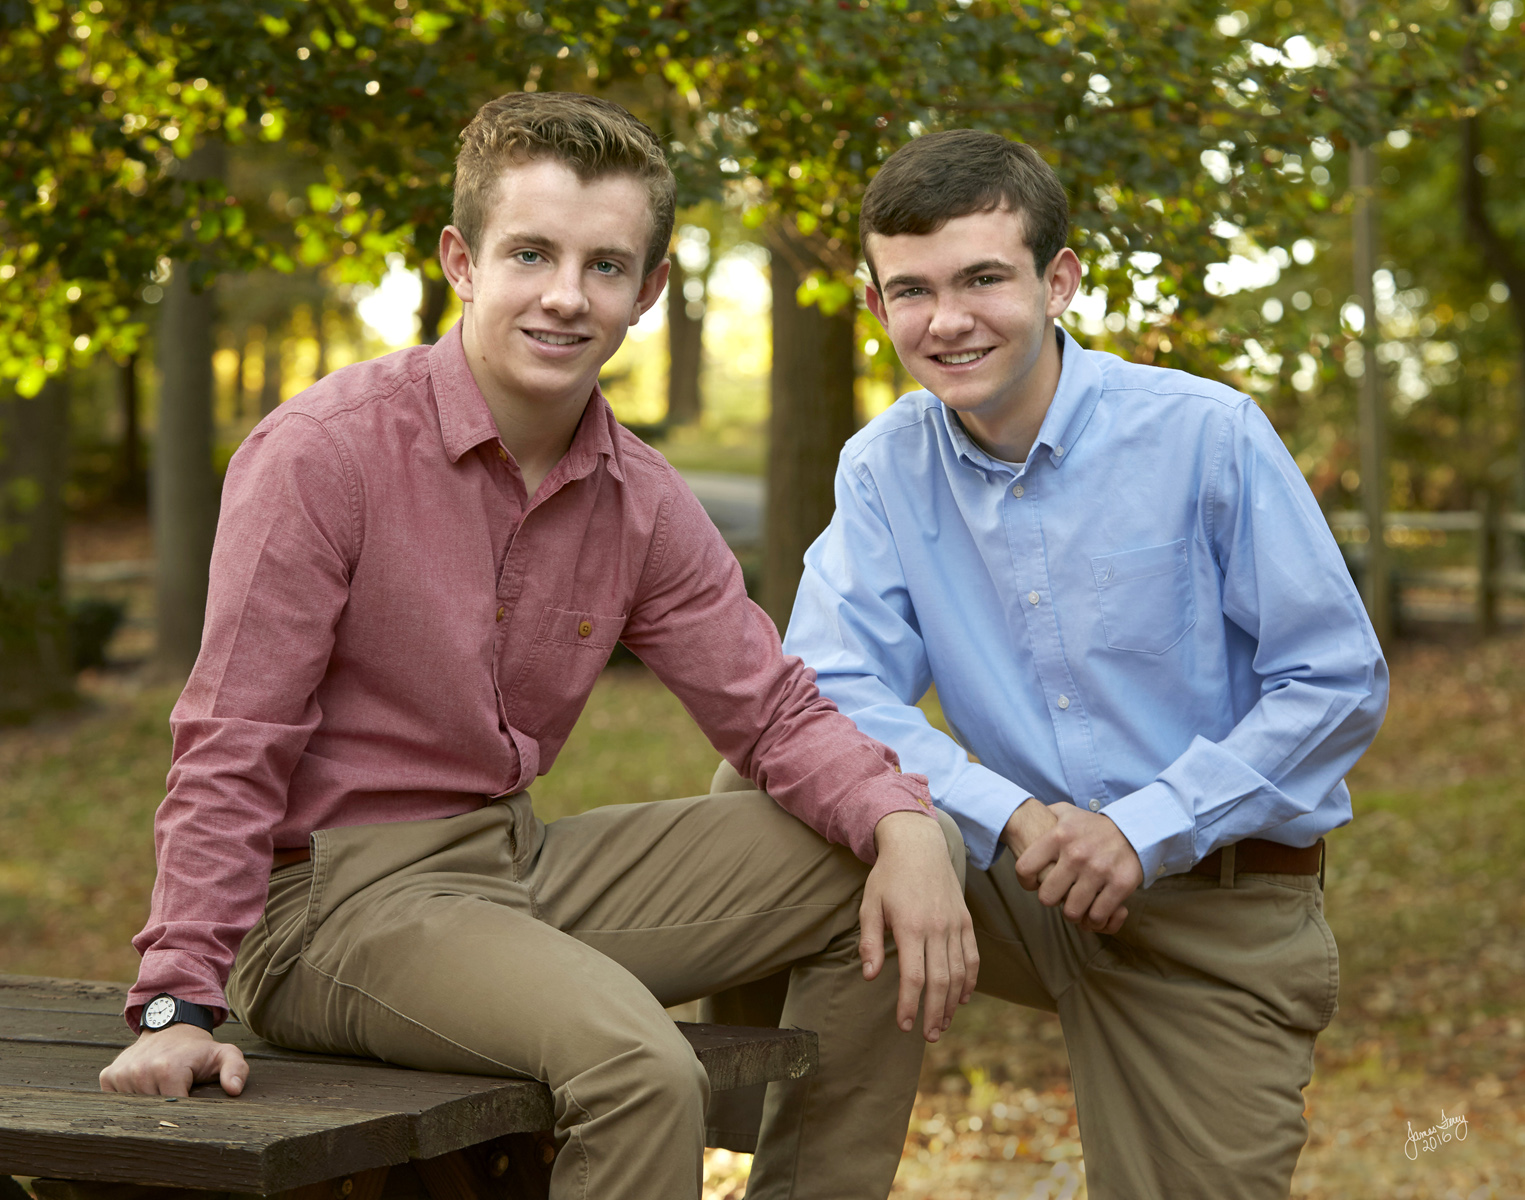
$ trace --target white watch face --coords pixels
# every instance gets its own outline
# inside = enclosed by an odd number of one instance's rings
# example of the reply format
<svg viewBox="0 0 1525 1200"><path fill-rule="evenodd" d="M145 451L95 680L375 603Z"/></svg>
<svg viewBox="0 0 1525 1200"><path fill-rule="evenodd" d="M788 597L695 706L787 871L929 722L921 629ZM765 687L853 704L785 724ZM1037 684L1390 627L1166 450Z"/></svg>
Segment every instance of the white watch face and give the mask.
<svg viewBox="0 0 1525 1200"><path fill-rule="evenodd" d="M142 1024L152 1030L161 1029L171 1022L175 1014L176 1005L172 997L162 996L153 1000L144 1010Z"/></svg>

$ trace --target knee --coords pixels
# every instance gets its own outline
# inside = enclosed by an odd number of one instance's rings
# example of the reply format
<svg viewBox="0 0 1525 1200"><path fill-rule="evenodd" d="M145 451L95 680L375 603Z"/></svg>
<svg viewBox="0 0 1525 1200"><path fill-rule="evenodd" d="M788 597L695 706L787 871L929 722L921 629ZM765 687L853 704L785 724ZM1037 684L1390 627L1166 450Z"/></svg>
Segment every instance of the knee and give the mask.
<svg viewBox="0 0 1525 1200"><path fill-rule="evenodd" d="M661 1044L650 1045L646 1048L649 1060L644 1069L652 1092L670 1102L690 1101L697 1104L701 1113L709 1100L710 1088L708 1075L687 1040L674 1028L671 1036L662 1039Z"/></svg>
<svg viewBox="0 0 1525 1200"><path fill-rule="evenodd" d="M681 1126L703 1121L710 1093L708 1076L686 1039L674 1028L669 1036L649 1037L629 1045L605 1065L611 1093L606 1099L620 1108L629 1107L648 1112L663 1112L667 1120Z"/></svg>

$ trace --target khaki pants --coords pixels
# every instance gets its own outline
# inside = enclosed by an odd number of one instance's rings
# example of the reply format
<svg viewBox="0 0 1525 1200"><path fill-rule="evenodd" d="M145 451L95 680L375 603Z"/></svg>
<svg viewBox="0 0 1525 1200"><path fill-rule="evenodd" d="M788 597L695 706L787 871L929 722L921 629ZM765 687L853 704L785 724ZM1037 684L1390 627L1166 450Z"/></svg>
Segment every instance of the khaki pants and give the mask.
<svg viewBox="0 0 1525 1200"><path fill-rule="evenodd" d="M1072 1070L1090 1196L1095 1200L1266 1200L1286 1197L1306 1135L1302 1090L1311 1077L1314 1040L1335 1012L1338 971L1336 945L1322 914L1322 892L1315 876L1240 874L1231 889L1196 874L1167 877L1129 897L1129 919L1115 938L1086 934L1019 886L1010 852L1003 851L989 871L969 871L966 893L981 953L979 992L1060 1015ZM778 980L727 992L708 1001L704 1019L764 1025L777 1010ZM710 1116L733 1140L758 1126L741 1092L725 1094Z"/></svg>
<svg viewBox="0 0 1525 1200"><path fill-rule="evenodd" d="M313 860L275 872L265 915L242 946L228 989L232 1008L261 1037L297 1049L369 1056L422 1069L533 1077L553 1089L559 1152L551 1179L554 1200L675 1200L699 1195L708 1083L704 1072L665 1007L786 970L790 979L778 1021L818 1033L821 1065L815 1077L769 1085L749 1197L884 1198L890 1189L903 1144L924 1046L895 1025L898 971L893 961L872 984L863 980L857 951L859 906L867 869L844 847L831 845L757 791L733 795L608 807L543 825L523 793L457 818L335 829L313 834Z"/></svg>

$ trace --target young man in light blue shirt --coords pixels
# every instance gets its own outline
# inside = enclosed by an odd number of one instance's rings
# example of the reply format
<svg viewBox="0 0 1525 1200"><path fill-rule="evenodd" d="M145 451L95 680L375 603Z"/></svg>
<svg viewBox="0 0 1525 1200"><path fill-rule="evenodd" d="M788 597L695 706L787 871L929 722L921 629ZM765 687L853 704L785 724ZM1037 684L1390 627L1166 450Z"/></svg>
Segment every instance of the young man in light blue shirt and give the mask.
<svg viewBox="0 0 1525 1200"><path fill-rule="evenodd" d="M847 443L838 468L836 517L810 550L784 647L817 670L820 690L930 782L934 801L956 820L969 850L968 898L980 948L979 991L1060 1014L1069 1048L1092 1198L1284 1197L1306 1134L1301 1090L1310 1076L1314 1038L1334 1014L1338 958L1322 912L1322 836L1352 817L1344 776L1378 731L1388 685L1380 649L1321 513L1291 457L1254 401L1224 385L1086 350L1056 325L1081 283L1062 186L1036 152L989 133L956 131L920 137L887 160L866 191L860 229L873 280L866 300L923 390L906 395ZM915 704L935 684L954 738L935 730Z"/></svg>

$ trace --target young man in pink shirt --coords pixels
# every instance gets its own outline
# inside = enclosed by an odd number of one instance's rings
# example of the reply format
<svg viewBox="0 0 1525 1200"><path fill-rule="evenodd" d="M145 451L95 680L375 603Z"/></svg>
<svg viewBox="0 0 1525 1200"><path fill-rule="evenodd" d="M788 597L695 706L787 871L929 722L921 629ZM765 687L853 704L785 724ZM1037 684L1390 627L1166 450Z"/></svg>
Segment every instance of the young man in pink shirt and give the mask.
<svg viewBox="0 0 1525 1200"><path fill-rule="evenodd" d="M234 456L225 486L201 655L172 718L175 756L155 829L159 871L127 1018L142 1034L101 1076L105 1090L182 1095L199 1079L241 1092L250 1068L210 1030L230 1009L262 1037L300 1049L367 1055L418 1068L534 1076L552 1087L560 1147L551 1194L658 1200L699 1196L707 1078L662 1008L793 967L784 1021L820 1034L820 1074L771 1088L749 1196L884 1197L892 1182L914 1093L923 1037L934 1041L975 986L977 959L960 883L921 776L900 774L895 756L838 713L745 594L736 562L692 495L664 460L618 426L597 387L598 370L665 287L674 185L656 138L620 107L584 96L512 94L485 105L465 132L441 262L465 315L445 338L333 374L271 414ZM735 770L763 791L606 808L543 825L524 790L553 764L616 640L626 643L670 686ZM900 970L886 970L886 931L893 931Z"/></svg>

